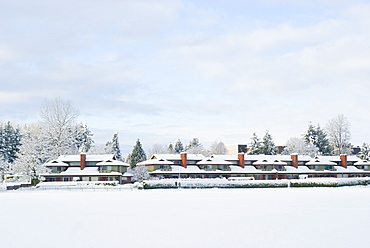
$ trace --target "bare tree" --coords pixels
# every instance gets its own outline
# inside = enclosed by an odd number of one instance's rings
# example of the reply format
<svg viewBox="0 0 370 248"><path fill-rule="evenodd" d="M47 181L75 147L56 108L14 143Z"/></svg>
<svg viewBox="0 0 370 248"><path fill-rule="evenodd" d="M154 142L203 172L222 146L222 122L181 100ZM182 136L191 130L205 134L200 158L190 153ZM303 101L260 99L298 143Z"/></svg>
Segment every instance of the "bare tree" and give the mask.
<svg viewBox="0 0 370 248"><path fill-rule="evenodd" d="M329 137L329 140L333 149L335 155L343 154L350 154L351 150L351 144L349 143L350 139L350 124L346 117L342 114L341 114L328 121L325 129Z"/></svg>
<svg viewBox="0 0 370 248"><path fill-rule="evenodd" d="M49 138L52 142L55 148L55 155L58 156L65 152L64 150L65 146L68 146L68 139L71 137L70 133L71 128L76 122L79 113L72 105L70 101L63 100L59 98L52 100L46 100L41 107L40 112L44 127L47 131Z"/></svg>
<svg viewBox="0 0 370 248"><path fill-rule="evenodd" d="M150 157L155 154L165 154L169 153L166 151L168 150L166 145L158 144L153 144L152 148L148 150L150 151L147 153L151 156L148 157Z"/></svg>
<svg viewBox="0 0 370 248"><path fill-rule="evenodd" d="M226 154L226 148L223 142L215 142L211 145L210 150L211 154L218 155L222 155Z"/></svg>
<svg viewBox="0 0 370 248"><path fill-rule="evenodd" d="M304 155L314 157L318 154L319 149L314 145L310 143L306 143L303 138L292 137L286 142L286 146L283 151L282 154L287 155L295 153L300 155Z"/></svg>

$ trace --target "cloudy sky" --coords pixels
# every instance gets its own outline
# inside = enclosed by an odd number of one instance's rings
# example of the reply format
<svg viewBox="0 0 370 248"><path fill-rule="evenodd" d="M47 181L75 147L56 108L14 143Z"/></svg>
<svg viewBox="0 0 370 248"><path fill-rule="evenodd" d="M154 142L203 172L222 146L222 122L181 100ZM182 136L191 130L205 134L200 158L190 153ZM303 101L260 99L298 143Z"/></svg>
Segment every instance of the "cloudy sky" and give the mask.
<svg viewBox="0 0 370 248"><path fill-rule="evenodd" d="M301 136L310 122L324 126L328 120L343 113L351 124L352 143L359 146L365 141L370 142L369 116L370 96L370 3L366 1L316 0L312 1L274 0L251 1L247 0L156 0L58 1L50 0L28 1L0 1L0 121L10 120L21 125L39 120L39 108L46 99L60 98L71 101L80 112L79 120L88 124L94 133L96 143L104 143L112 138L114 132L118 132L122 146L131 149L139 137L147 150L154 143L167 144L180 138L186 145L192 137L197 137L206 145L222 140L225 144L248 143L253 132L262 137L268 129L277 144L284 144L288 138Z"/></svg>

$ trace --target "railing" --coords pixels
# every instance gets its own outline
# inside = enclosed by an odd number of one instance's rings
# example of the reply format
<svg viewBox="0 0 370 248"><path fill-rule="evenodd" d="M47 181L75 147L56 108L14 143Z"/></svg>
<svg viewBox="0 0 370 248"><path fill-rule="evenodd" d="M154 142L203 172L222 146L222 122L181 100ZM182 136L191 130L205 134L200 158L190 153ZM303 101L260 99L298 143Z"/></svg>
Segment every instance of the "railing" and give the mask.
<svg viewBox="0 0 370 248"><path fill-rule="evenodd" d="M116 186L108 186L102 187L90 186L86 187L76 186L65 187L55 186L49 186L51 187L38 188L34 187L22 188L17 189L17 191L77 191L96 192L100 192L127 191L138 190L132 186L128 187Z"/></svg>

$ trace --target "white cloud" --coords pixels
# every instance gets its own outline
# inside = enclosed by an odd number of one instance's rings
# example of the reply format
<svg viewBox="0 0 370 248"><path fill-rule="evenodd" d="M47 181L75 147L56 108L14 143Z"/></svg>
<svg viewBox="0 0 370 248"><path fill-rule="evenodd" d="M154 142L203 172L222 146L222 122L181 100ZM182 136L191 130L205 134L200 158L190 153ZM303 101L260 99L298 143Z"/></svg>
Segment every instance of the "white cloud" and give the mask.
<svg viewBox="0 0 370 248"><path fill-rule="evenodd" d="M155 143L176 138L190 139L194 136L210 141L226 139L233 144L242 139L244 143L255 130L262 136L267 129L282 143L292 136L297 136L306 129L308 121L324 124L330 117L342 112L357 121L353 126L362 128L352 137L358 139L361 133L370 135L362 124L369 120L365 115L366 110L370 59L370 39L367 35L370 30L369 5L343 1L335 5L333 1L318 2L266 1L262 3L249 1L214 2L156 1L82 1L55 1L31 2L24 1L2 3L0 10L0 76L2 91L1 103L18 108L23 101L33 106L34 115L42 98L62 97L71 100L79 107L91 126L100 130L122 131L134 141L136 135ZM0 112L6 116L7 107ZM356 114L364 117L355 119Z"/></svg>

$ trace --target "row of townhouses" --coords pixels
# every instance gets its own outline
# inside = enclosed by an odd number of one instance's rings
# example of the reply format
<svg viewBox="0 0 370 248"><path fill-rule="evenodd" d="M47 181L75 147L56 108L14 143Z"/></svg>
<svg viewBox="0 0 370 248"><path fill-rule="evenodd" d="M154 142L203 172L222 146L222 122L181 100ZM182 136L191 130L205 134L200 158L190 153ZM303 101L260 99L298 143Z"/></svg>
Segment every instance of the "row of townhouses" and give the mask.
<svg viewBox="0 0 370 248"><path fill-rule="evenodd" d="M235 155L214 155L207 157L200 154L192 154L183 153L179 154L155 154L148 160L138 163L137 166L147 166L150 176L160 178L211 178L252 177L257 180L295 179L303 175L309 177L363 177L370 176L370 162L366 160L362 160L355 156L348 156L344 154L339 156L318 156L314 158L294 154L290 155L249 155L242 153ZM58 159L45 164L46 167L50 168L50 172L42 175L46 182L61 181L115 181L121 184L130 183L133 175L127 172L129 164L116 160L113 155L91 155L81 154L77 155L60 156Z"/></svg>

